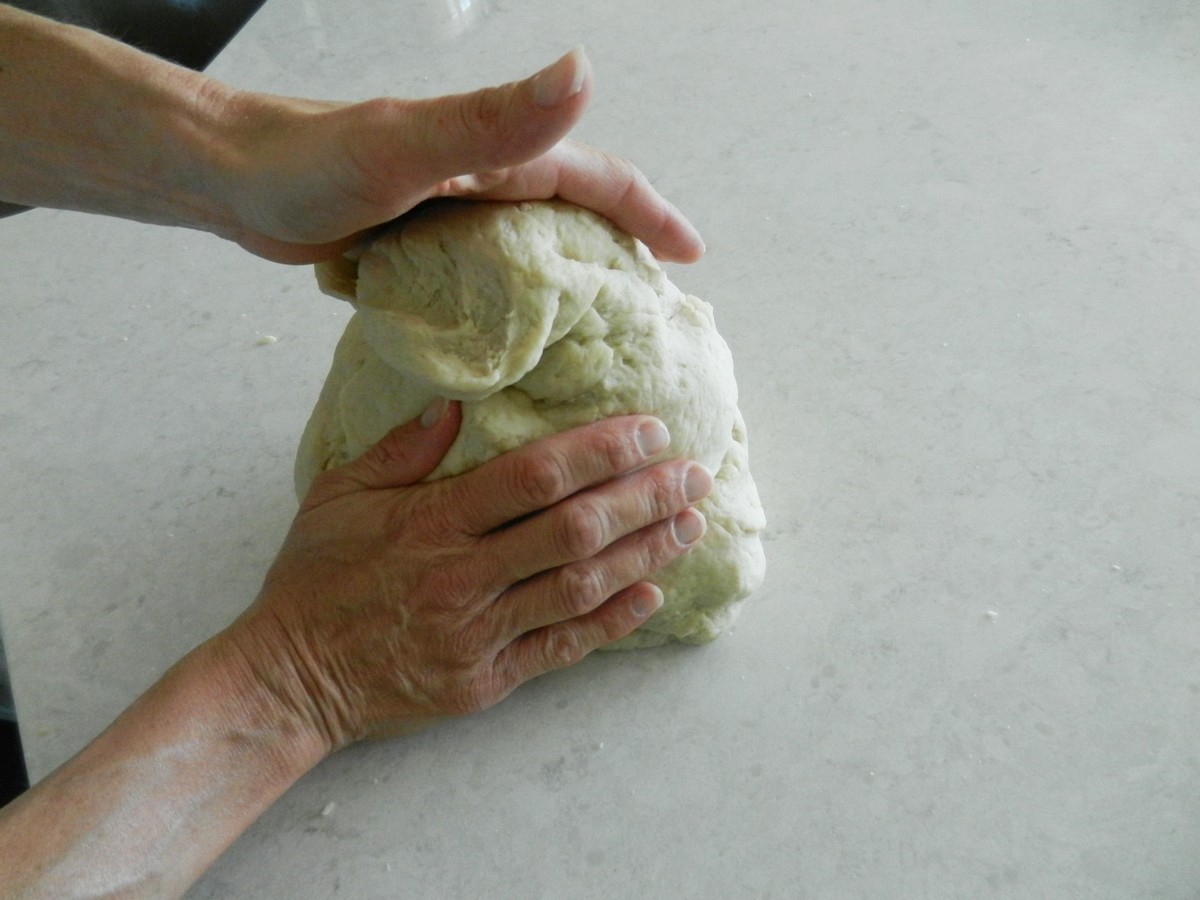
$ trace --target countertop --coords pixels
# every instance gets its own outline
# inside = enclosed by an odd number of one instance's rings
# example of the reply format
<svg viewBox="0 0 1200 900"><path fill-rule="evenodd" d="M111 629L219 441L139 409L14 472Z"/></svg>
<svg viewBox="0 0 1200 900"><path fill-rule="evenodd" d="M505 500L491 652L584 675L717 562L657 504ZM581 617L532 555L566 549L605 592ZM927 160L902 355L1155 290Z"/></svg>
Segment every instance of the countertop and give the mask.
<svg viewBox="0 0 1200 900"><path fill-rule="evenodd" d="M386 93L425 97L520 77L583 41L596 67L596 98L577 135L632 158L699 226L710 247L702 263L670 270L680 287L711 302L735 358L756 478L768 513L768 577L731 632L709 646L602 655L528 685L492 711L411 738L354 747L319 766L259 821L192 891L192 897L721 898L983 897L1194 898L1200 894L1200 24L1195 3L855 0L824 6L779 0L558 3L270 0L209 71L244 88L351 99ZM3 623L31 776L36 780L79 749L180 655L231 620L252 598L293 513L291 457L349 310L317 292L310 269L276 267L206 235L36 210L0 223L0 561Z"/></svg>

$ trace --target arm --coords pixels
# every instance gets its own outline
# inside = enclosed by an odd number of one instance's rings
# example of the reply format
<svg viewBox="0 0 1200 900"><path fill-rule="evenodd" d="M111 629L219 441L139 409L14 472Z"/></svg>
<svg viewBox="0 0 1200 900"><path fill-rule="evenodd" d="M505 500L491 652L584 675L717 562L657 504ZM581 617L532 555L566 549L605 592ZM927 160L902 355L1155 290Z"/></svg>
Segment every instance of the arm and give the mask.
<svg viewBox="0 0 1200 900"><path fill-rule="evenodd" d="M206 230L235 241L255 253L281 262L310 262L333 256L354 245L362 232L390 220L426 198L451 195L513 200L558 197L593 209L641 239L663 258L690 262L704 249L696 230L629 163L563 139L583 113L591 90L591 70L582 51L574 51L530 79L463 95L418 101L384 98L349 104L240 92L202 74L187 70L86 30L62 25L0 4L0 199L22 204L68 208Z"/></svg>
<svg viewBox="0 0 1200 900"><path fill-rule="evenodd" d="M64 25L0 4L0 199L22 204L91 211L156 223L202 227L221 218L220 203L214 198L212 174L222 169L222 156L229 152L223 127L223 90L204 76L161 60L82 28Z"/></svg>
<svg viewBox="0 0 1200 900"><path fill-rule="evenodd" d="M691 506L712 488L703 468L682 460L655 462L666 443L665 429L654 418L635 416L601 422L528 445L456 478L424 484L457 433L461 413L453 404L395 430L363 457L316 480L254 605L231 626L186 656L91 745L0 813L0 896L56 898L117 894L129 897L176 897L287 788L328 754L360 738L411 731L442 718L490 707L527 679L577 661L593 649L629 633L659 606L661 594L643 579L685 552L704 531L704 520Z"/></svg>
<svg viewBox="0 0 1200 900"><path fill-rule="evenodd" d="M0 812L0 897L65 898L109 896L164 897L181 895L206 867L295 781L324 756L324 746L249 676L248 670L224 634L202 645L177 664L81 753Z"/></svg>

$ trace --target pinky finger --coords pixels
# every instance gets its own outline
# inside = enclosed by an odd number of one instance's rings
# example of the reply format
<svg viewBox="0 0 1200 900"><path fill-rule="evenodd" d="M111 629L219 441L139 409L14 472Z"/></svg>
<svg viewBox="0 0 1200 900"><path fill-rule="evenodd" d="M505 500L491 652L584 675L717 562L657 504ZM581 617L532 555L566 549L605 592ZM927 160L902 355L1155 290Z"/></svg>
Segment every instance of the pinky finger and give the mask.
<svg viewBox="0 0 1200 900"><path fill-rule="evenodd" d="M660 588L648 582L638 582L618 592L591 613L529 632L514 641L497 656L495 665L501 678L509 678L512 687L552 670L574 665L594 650L628 635L647 620L662 604L663 596Z"/></svg>

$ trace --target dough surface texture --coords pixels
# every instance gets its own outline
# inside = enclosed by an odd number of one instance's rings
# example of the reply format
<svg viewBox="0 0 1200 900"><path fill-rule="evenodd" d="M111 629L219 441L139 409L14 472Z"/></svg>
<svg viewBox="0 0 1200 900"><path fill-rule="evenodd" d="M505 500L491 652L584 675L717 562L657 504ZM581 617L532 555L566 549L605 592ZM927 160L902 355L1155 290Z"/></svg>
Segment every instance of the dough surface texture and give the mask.
<svg viewBox="0 0 1200 900"><path fill-rule="evenodd" d="M696 507L707 517L708 530L696 547L652 578L664 592L664 606L634 633L611 647L649 647L674 639L688 643L708 643L729 628L742 602L760 585L766 569L760 536L766 521L748 466L747 443L729 348L717 333L710 305L675 288L645 247L595 214L557 201L513 204L446 201L424 207L359 253L316 267L322 290L352 303L356 309L337 348L327 380L301 440L295 469L297 494L303 496L318 473L356 458L395 425L419 415L436 396L464 401L461 433L430 480L461 473L533 440L613 415L644 413L660 416L671 432L670 456L697 460L715 476L713 493Z"/></svg>

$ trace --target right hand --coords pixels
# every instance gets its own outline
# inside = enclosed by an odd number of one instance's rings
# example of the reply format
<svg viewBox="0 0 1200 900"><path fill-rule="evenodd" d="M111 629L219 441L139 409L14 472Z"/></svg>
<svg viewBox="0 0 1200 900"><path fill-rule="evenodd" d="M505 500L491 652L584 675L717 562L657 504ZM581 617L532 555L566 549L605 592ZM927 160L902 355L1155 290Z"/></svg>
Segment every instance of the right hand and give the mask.
<svg viewBox="0 0 1200 900"><path fill-rule="evenodd" d="M711 491L712 478L699 464L685 460L653 461L666 448L666 427L650 416L628 416L594 423L514 450L460 476L424 483L457 435L462 411L453 403L426 429L417 420L398 427L359 459L319 477L302 506L256 604L232 627L255 676L317 731L328 752L363 737L411 730L438 718L474 712L494 704L527 679L576 662L597 647L629 634L661 604L661 592L644 579L688 550L704 531L704 519L691 505Z"/></svg>

